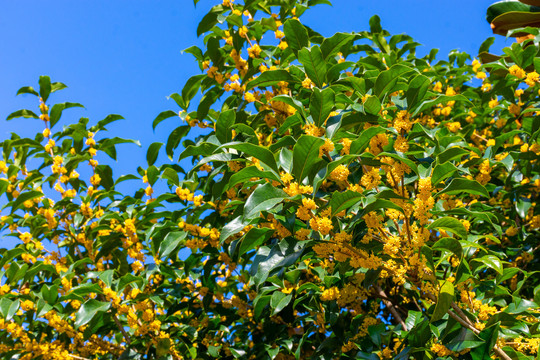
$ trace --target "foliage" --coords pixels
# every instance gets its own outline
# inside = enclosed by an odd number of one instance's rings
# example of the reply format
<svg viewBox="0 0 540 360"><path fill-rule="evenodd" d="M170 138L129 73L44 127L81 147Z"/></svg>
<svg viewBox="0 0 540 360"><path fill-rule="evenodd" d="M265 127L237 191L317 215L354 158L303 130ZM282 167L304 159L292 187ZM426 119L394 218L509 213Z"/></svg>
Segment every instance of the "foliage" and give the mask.
<svg viewBox="0 0 540 360"><path fill-rule="evenodd" d="M137 174L116 178L111 167L99 163L101 153L116 158L115 146L130 140L104 137L107 124L122 118L113 114L92 126L87 118L60 129L56 125L64 110L81 105L69 102L50 106L49 95L66 86L44 76L39 79L39 91L27 86L17 92L40 97L39 112L20 110L7 118L41 119L46 128L32 140L15 135L2 142L0 193L4 204L1 221L4 234L21 240L13 249L0 249L0 358L198 359L221 358L284 359L302 358L419 359L532 359L538 355L540 314L539 241L540 143L538 48L531 39L504 50L507 56L485 65L456 50L446 60L435 62L436 50L421 58L414 55L418 44L406 35L389 35L374 16L369 31L336 34L326 39L298 19L311 6L329 1L245 1L244 5L227 0L212 8L197 27L207 46L186 49L199 63L204 73L192 76L174 100L185 123L171 133L165 144L157 143L148 146L148 166ZM133 179L144 185L132 194L118 191L118 184ZM154 120L153 126L177 116L177 110L166 110ZM184 172L177 160L191 157L193 167ZM158 157L163 144L170 161ZM157 183L167 184L169 191L157 192Z"/></svg>
<svg viewBox="0 0 540 360"><path fill-rule="evenodd" d="M506 35L520 38L529 34L538 35L537 29L540 25L540 0L503 0L493 4L487 9L486 20L490 23L494 33L501 35Z"/></svg>

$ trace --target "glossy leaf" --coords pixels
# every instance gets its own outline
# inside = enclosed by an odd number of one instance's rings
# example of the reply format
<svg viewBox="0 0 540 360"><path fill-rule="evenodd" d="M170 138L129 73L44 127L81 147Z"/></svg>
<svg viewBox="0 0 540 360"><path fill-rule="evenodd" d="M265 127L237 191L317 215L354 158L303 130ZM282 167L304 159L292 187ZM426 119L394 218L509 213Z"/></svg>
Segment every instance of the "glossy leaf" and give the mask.
<svg viewBox="0 0 540 360"><path fill-rule="evenodd" d="M259 216L260 211L269 211L275 206L283 201L287 196L285 192L272 186L273 185L268 183L261 186L258 186L255 190L249 197L246 201L244 209L244 219L250 219Z"/></svg>
<svg viewBox="0 0 540 360"><path fill-rule="evenodd" d="M270 86L275 85L279 82L283 81L290 82L294 82L295 80L290 73L284 70L270 70L266 71L256 78L250 81L246 85L246 91L256 87L261 87L261 88Z"/></svg>
<svg viewBox="0 0 540 360"><path fill-rule="evenodd" d="M463 239L467 239L467 231L464 225L457 219L449 217L443 217L436 220L429 224L428 229L441 229L452 233L458 236Z"/></svg>
<svg viewBox="0 0 540 360"><path fill-rule="evenodd" d="M308 33L306 29L298 20L294 19L288 19L283 25L283 31L286 37L286 40L289 46L293 51L297 52L301 49L307 47L309 43Z"/></svg>
<svg viewBox="0 0 540 360"><path fill-rule="evenodd" d="M90 299L83 304L82 304L76 314L76 319L74 323L75 328L79 328L79 327L84 325L91 321L97 314L107 311L111 306L111 304L107 302L102 302L94 299Z"/></svg>
<svg viewBox="0 0 540 360"><path fill-rule="evenodd" d="M442 190L436 195L440 196L442 194L449 194L447 195L457 194L465 192L469 194L478 195L486 197L490 196L486 188L476 181L475 180L471 180L460 178L455 178Z"/></svg>
<svg viewBox="0 0 540 360"><path fill-rule="evenodd" d="M326 81L326 63L323 57L323 55L319 46L315 45L310 49L305 48L298 52L298 59L303 66L307 76L312 80L317 87L321 88Z"/></svg>
<svg viewBox="0 0 540 360"><path fill-rule="evenodd" d="M447 312L450 308L454 297L454 285L448 281L444 281L440 287L439 292L437 298L437 302L430 321L433 322L438 320L442 318Z"/></svg>
<svg viewBox="0 0 540 360"><path fill-rule="evenodd" d="M296 179L301 182L306 177L313 178L313 177L323 161L319 157L319 148L324 144L324 140L303 134L298 140L293 149L293 173Z"/></svg>
<svg viewBox="0 0 540 360"><path fill-rule="evenodd" d="M310 101L309 109L315 125L320 126L325 122L332 111L334 106L335 96L334 92L329 87L321 91L315 87L311 96Z"/></svg>

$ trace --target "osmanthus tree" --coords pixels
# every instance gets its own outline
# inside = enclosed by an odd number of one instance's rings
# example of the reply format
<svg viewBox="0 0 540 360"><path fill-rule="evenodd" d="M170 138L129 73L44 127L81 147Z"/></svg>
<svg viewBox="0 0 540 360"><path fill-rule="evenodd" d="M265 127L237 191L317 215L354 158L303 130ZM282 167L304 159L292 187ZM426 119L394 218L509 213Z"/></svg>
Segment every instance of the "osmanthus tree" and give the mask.
<svg viewBox="0 0 540 360"><path fill-rule="evenodd" d="M507 56L485 65L463 53L453 51L445 61L435 61L436 50L422 58L415 56L416 43L407 35L389 35L374 16L369 31L336 34L326 39L298 19L311 6L329 1L246 0L244 4L226 0L204 16L197 31L204 35L205 48L189 47L203 72L190 78L181 92L170 96L181 108L160 113L153 126L168 118L182 123L165 142L148 146L148 165L137 174L115 177L110 167L99 163L103 154L116 158L115 146L128 140L105 136L106 125L122 117L113 114L95 124L84 118L61 129L56 125L65 109L81 105L74 103L51 104L50 95L66 86L41 76L38 90L25 86L17 93L28 94L40 111L20 110L8 116L34 122L36 137L3 139L0 184L3 207L1 222L2 236L18 239L16 247L0 250L0 359L331 359L338 358L385 359L538 359L540 308L539 248L540 132L537 46L530 39L504 50ZM117 191L118 184L126 180L139 182L133 194ZM193 168L183 170L177 162L191 157ZM157 157L163 144L170 161ZM158 193L157 182L167 184L169 191Z"/></svg>

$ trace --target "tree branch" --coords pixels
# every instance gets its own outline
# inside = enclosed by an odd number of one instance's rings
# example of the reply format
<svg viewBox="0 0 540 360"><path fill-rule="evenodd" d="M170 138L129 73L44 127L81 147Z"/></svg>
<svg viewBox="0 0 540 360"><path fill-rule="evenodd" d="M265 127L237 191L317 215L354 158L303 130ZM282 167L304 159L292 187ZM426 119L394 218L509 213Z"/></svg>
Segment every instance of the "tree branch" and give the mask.
<svg viewBox="0 0 540 360"><path fill-rule="evenodd" d="M404 331L408 331L406 324L404 322L396 309L395 305L391 302L387 296L384 291L379 285L375 285L375 288L378 294L379 295L380 295L382 300L385 305L390 311L394 317L399 323L402 327Z"/></svg>

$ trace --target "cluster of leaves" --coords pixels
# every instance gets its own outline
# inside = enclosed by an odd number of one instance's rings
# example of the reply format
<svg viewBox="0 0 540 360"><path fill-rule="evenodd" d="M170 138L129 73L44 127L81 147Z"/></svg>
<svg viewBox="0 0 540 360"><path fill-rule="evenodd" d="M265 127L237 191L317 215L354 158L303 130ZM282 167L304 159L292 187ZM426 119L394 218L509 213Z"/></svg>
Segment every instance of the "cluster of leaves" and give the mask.
<svg viewBox="0 0 540 360"><path fill-rule="evenodd" d="M311 6L329 1L246 0L244 5L225 0L202 19L197 31L204 35L205 48L191 47L185 51L196 57L203 73L190 78L180 93L170 96L181 109L162 112L152 126L173 117L186 122L171 133L165 144L155 143L148 148L146 169L115 179L111 167L98 163L100 152L115 158L115 146L128 140L103 137L106 125L122 117L113 114L90 128L88 118L53 131L64 109L81 105L70 103L47 106L49 95L65 86L41 76L39 92L28 86L18 92L39 96L40 115L23 109L9 116L42 120L46 127L33 139L2 140L3 159L0 163L0 191L4 204L1 221L3 235L18 238L15 248L0 250L0 358L200 359L217 358L288 359L313 358L534 359L540 343L539 231L540 143L538 48L532 39L505 49L506 56L485 64L454 50L445 61L435 61L436 50L421 58L414 53L418 44L406 35L389 35L374 16L369 31L336 34L326 39L298 19ZM138 179L143 186L132 195L116 191L120 181ZM156 164L163 144L171 162ZM185 172L177 163L191 157L193 167ZM154 194L157 181L168 185L169 191ZM487 51L489 40L480 49Z"/></svg>
<svg viewBox="0 0 540 360"><path fill-rule="evenodd" d="M533 30L540 26L540 0L505 0L494 3L487 9L486 20L490 23L494 33L501 35L517 37L522 37L528 34L538 35L538 30Z"/></svg>

